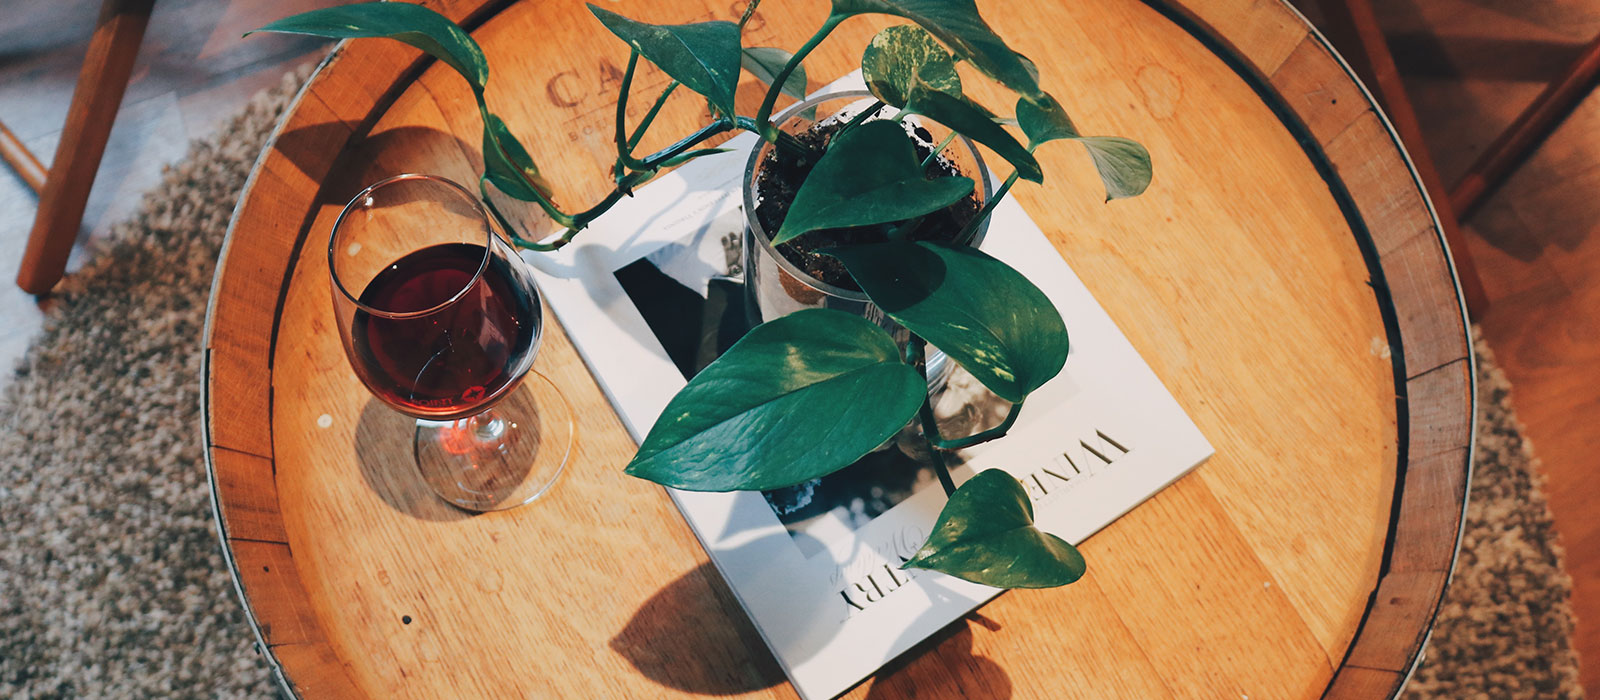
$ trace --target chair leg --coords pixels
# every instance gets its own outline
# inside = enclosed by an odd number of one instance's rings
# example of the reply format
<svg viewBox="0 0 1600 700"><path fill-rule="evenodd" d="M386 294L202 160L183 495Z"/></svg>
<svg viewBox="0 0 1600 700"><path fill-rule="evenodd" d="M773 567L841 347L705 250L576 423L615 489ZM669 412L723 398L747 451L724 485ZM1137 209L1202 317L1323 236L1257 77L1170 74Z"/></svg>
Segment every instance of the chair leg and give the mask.
<svg viewBox="0 0 1600 700"><path fill-rule="evenodd" d="M1319 0L1328 26L1328 36L1377 98L1407 149L1439 216L1444 238L1450 249L1469 314L1479 318L1488 307L1488 299L1446 190L1436 170L1422 135L1422 131L1369 0Z"/></svg>
<svg viewBox="0 0 1600 700"><path fill-rule="evenodd" d="M1600 36L1597 36L1571 65L1537 97L1497 138L1468 170L1450 193L1451 205L1459 217L1466 218L1538 147L1588 94L1600 72Z"/></svg>
<svg viewBox="0 0 1600 700"><path fill-rule="evenodd" d="M129 80L142 36L148 23L154 0L104 0L74 91L64 129L41 194L38 209L18 276L19 287L38 296L49 292L61 277L82 220L83 212L118 109Z"/></svg>
<svg viewBox="0 0 1600 700"><path fill-rule="evenodd" d="M4 124L0 122L0 157L17 172L23 180L36 194L42 192L47 175L47 170L16 136Z"/></svg>

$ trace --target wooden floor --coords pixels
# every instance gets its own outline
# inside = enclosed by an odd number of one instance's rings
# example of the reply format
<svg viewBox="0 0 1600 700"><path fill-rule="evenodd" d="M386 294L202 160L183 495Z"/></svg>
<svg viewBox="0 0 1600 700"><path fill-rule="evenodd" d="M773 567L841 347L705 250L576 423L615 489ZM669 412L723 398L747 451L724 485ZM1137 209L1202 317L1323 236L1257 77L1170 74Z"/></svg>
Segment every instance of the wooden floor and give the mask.
<svg viewBox="0 0 1600 700"><path fill-rule="evenodd" d="M1548 489L1574 581L1586 691L1600 698L1600 505L1591 496L1600 492L1600 94L1586 102L1467 226L1471 249L1493 305L1480 321L1514 387L1516 405L1548 473ZM99 235L138 206L138 195L158 182L161 166L183 156L188 140L206 135L249 96L290 68L321 56L321 42L276 36L238 38L242 32L280 16L335 0L248 1L164 0L158 3L83 224L85 240ZM1376 4L1444 180L1454 182L1486 145L1600 29L1600 0L1387 0ZM94 0L8 0L0 18L0 118L46 162L55 146L98 3ZM0 167L0 323L13 330L0 339L0 364L19 358L41 317L35 303L11 284L36 199L17 176Z"/></svg>
<svg viewBox="0 0 1600 700"><path fill-rule="evenodd" d="M1479 321L1498 360L1512 382L1514 403L1548 475L1547 492L1567 553L1578 619L1577 644L1584 661L1582 676L1587 695L1600 698L1600 501L1600 364L1600 116L1600 92L1590 96L1518 172L1467 224L1469 244L1492 305ZM1388 0L1375 4L1445 183L1454 183L1483 149L1600 30L1600 0L1559 0L1531 3L1508 0Z"/></svg>

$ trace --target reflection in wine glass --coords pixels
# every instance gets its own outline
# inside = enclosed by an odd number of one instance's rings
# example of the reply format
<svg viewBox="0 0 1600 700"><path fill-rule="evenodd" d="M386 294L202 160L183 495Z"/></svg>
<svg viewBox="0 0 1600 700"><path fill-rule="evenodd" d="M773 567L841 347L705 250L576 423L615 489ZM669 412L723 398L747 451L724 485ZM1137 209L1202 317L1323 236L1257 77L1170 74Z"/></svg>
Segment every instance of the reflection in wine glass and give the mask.
<svg viewBox="0 0 1600 700"><path fill-rule="evenodd" d="M478 511L502 509L528 503L544 493L563 469L573 443L575 421L569 404L549 379L531 370L542 333L542 303L529 268L491 225L484 208L470 192L452 181L428 175L408 174L387 178L358 193L339 215L329 241L329 263L334 313L346 353L358 377L374 395L396 410L416 418L415 457L426 482L442 498L462 508Z"/></svg>

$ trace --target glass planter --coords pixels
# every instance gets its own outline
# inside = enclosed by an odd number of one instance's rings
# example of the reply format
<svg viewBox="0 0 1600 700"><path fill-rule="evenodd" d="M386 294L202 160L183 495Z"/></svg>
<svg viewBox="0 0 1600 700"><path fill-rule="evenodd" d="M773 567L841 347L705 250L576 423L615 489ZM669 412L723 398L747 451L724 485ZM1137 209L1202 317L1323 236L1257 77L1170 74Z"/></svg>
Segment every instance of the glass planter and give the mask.
<svg viewBox="0 0 1600 700"><path fill-rule="evenodd" d="M774 144L763 141L751 152L744 178L744 206L746 221L742 250L746 304L752 326L802 309L829 308L860 315L888 330L903 351L911 332L889 317L863 293L823 282L797 267L774 248L755 211L760 198L756 190L759 172ZM783 131L798 135L810 130L815 124L849 120L876 102L867 91L848 91L817 96L787 108L775 121ZM975 180L980 205L987 203L993 192L987 168L974 143L960 135L941 154L964 175ZM945 355L930 346L927 365L930 390L941 388L950 369ZM938 145L951 133L949 128L918 115L906 119L930 133L929 148ZM978 229L970 245L980 246L988 226L987 220ZM873 119L893 118L898 110L886 105Z"/></svg>

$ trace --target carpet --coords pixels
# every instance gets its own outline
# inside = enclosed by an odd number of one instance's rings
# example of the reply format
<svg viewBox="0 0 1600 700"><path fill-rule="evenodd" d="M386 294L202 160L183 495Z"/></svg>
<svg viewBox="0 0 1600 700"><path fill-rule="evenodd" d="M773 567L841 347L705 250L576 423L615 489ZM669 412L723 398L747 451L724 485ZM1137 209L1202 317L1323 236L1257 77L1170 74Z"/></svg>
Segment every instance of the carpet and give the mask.
<svg viewBox="0 0 1600 700"><path fill-rule="evenodd" d="M1462 545L1453 578L1435 622L1432 638L1404 696L1409 699L1434 698L1454 700L1516 698L1582 699L1577 657L1572 641L1574 613L1571 604L1571 581L1563 565L1565 556L1547 504L1542 468L1512 408L1510 383L1494 361L1494 353L1474 329L1478 367L1479 415L1473 478Z"/></svg>
<svg viewBox="0 0 1600 700"><path fill-rule="evenodd" d="M271 698L277 692L257 651L219 553L198 434L202 329L214 265L232 208L259 150L304 74L253 98L245 110L169 170L135 216L115 228L80 271L65 282L43 331L20 364L0 409L0 522L7 536L0 543L0 697ZM1412 684L1410 698L1581 698L1571 640L1570 586L1542 491L1540 469L1516 423L1508 384L1480 343L1481 425L1465 549L1425 661Z"/></svg>

